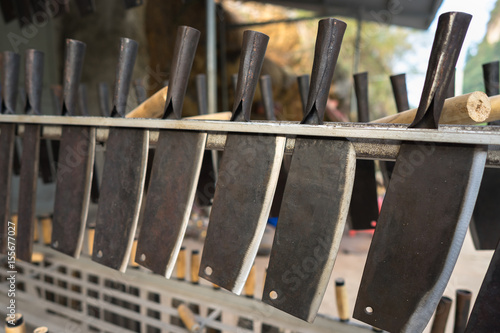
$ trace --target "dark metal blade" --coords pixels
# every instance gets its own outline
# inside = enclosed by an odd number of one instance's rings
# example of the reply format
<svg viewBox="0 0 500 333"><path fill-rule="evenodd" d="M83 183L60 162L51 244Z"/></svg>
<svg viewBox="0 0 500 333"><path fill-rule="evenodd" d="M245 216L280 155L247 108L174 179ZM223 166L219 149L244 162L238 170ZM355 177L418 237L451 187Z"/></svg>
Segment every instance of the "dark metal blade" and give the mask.
<svg viewBox="0 0 500 333"><path fill-rule="evenodd" d="M16 124L0 124L0 182L0 253L6 254L8 223L10 219L10 195L12 171Z"/></svg>
<svg viewBox="0 0 500 333"><path fill-rule="evenodd" d="M351 194L356 160L353 146L348 140L320 139L308 137L297 137L284 192L266 278L262 300L272 306L311 323L316 316L328 283L346 221ZM322 124L327 97L346 26L344 22L329 18L320 21L316 43L310 90L308 96L307 111L302 122L310 124Z"/></svg>
<svg viewBox="0 0 500 333"><path fill-rule="evenodd" d="M5 23L8 23L13 20L17 17L16 6L15 8L14 0L1 0L0 2L0 6L3 17Z"/></svg>
<svg viewBox="0 0 500 333"><path fill-rule="evenodd" d="M139 6L143 4L143 0L124 0L124 4L126 9L134 8L135 7Z"/></svg>
<svg viewBox="0 0 500 333"><path fill-rule="evenodd" d="M351 229L356 230L374 229L379 214L378 203L377 186L375 176L375 165L373 160L357 160L354 183L349 211L351 219ZM354 75L354 85L358 108L358 122L369 122L368 85L368 72L360 73Z"/></svg>
<svg viewBox="0 0 500 333"><path fill-rule="evenodd" d="M478 294L473 308L469 318L465 332L467 333L484 332L499 332L500 330L499 312L500 306L500 242L499 242L494 253L487 271Z"/></svg>

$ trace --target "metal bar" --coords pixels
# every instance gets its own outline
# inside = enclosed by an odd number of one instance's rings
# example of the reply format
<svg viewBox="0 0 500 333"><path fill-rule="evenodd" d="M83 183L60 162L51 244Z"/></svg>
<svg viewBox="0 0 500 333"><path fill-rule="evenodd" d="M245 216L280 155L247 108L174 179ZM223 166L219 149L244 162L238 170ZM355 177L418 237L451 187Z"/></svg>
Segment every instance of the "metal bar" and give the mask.
<svg viewBox="0 0 500 333"><path fill-rule="evenodd" d="M216 14L215 9L216 5L214 0L206 0L206 28L207 42L206 46L207 68L208 96L208 113L215 113L217 109L217 69L216 46Z"/></svg>

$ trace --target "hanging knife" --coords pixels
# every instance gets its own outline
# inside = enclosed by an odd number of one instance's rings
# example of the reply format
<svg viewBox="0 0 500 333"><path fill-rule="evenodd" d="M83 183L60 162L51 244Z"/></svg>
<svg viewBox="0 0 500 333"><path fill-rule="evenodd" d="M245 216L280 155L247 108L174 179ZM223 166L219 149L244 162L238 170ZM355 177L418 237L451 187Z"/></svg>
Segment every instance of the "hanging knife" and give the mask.
<svg viewBox="0 0 500 333"><path fill-rule="evenodd" d="M500 171L492 168L485 168L483 177L470 226L471 233L474 243L476 249L483 250L494 250L500 238L500 205L497 204L500 197ZM485 89L488 96L499 95L499 62L495 61L487 64L483 64L483 73ZM500 125L500 121L489 123L489 125Z"/></svg>
<svg viewBox="0 0 500 333"><path fill-rule="evenodd" d="M15 142L16 124L1 123L0 126L0 223L0 253L6 254L8 224L10 217L10 196L14 151L16 148ZM6 51L0 53L1 79L0 114L14 114L16 105L20 58L19 54L13 52Z"/></svg>
<svg viewBox="0 0 500 333"><path fill-rule="evenodd" d="M361 159L356 161L356 168L351 200L349 211L351 219L351 226L353 230L359 230L374 229L379 214L378 203L377 186L375 176L375 164L373 160L363 160ZM368 86L368 72L360 73L354 75L354 86L356 95L358 110L358 122L369 123Z"/></svg>
<svg viewBox="0 0 500 333"><path fill-rule="evenodd" d="M140 208L142 200L149 140L149 131L144 129L126 128L110 128L106 147L105 160L96 223L92 260L109 267L124 272L128 264L136 231ZM126 38L122 38L116 76L113 106L111 116L125 117L128 94L131 82L131 78L138 48L137 42Z"/></svg>
<svg viewBox="0 0 500 333"><path fill-rule="evenodd" d="M22 146L21 166L19 190L18 215L16 249L16 258L27 262L31 262L35 216L37 182L39 162L39 156L41 137L41 125L37 124L25 124ZM26 100L25 113L36 116L41 114L41 101L43 81L43 71L44 53L36 50L30 49L26 51L25 66L25 74Z"/></svg>
<svg viewBox="0 0 500 333"><path fill-rule="evenodd" d="M151 172L151 179L145 204L143 220L138 240L136 262L158 274L170 278L173 269L180 249L190 215L204 153L207 134L202 132L161 130L159 136ZM182 115L182 107L189 77L200 35L199 31L190 27L182 26L178 28L171 68L171 74L163 119L180 119Z"/></svg>
<svg viewBox="0 0 500 333"><path fill-rule="evenodd" d="M485 163L488 148L483 146L437 143L403 142L401 146L367 258L354 311L354 317L371 325L393 332L421 332L425 328L445 289L461 248L472 213ZM437 133L438 124L448 87L471 17L468 13L450 12L440 16L419 107L411 128L428 128L430 136L433 128Z"/></svg>
<svg viewBox="0 0 500 333"><path fill-rule="evenodd" d="M254 134L228 134L220 167L200 268L200 276L223 288L227 289L237 294L241 293L255 258L265 229L278 179L284 153L285 136ZM239 68L237 86L231 121L249 121L253 99L269 37L261 33L253 31L245 31L243 37L243 45Z"/></svg>
<svg viewBox="0 0 500 333"><path fill-rule="evenodd" d="M356 160L353 144L344 139L338 139L307 137L297 137L284 193L280 214L271 252L262 300L276 308L309 322L314 320L326 289L331 274L346 220L353 186ZM328 95L346 26L344 22L331 18L319 21L310 88L307 101L307 113L301 123L312 125L322 125Z"/></svg>
<svg viewBox="0 0 500 333"><path fill-rule="evenodd" d="M53 219L52 240L52 248L67 255L78 258L81 252L89 204L90 186L92 179L92 168L94 160L95 136L95 128L84 126L63 126L59 149L58 165ZM78 92L86 47L86 44L76 40L67 39L64 72L63 98L61 108L63 115L72 116L77 115Z"/></svg>

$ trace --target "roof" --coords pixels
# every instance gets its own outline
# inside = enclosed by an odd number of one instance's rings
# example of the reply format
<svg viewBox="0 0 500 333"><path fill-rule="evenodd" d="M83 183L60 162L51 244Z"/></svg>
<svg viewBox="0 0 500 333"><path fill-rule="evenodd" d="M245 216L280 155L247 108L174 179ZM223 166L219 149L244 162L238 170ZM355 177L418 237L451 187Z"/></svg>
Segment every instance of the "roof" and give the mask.
<svg viewBox="0 0 500 333"><path fill-rule="evenodd" d="M313 11L322 16L340 16L357 18L359 17L366 21L373 21L387 24L420 29L427 29L430 25L443 1L444 0L421 0L417 1L411 0L306 0L252 0L254 1Z"/></svg>

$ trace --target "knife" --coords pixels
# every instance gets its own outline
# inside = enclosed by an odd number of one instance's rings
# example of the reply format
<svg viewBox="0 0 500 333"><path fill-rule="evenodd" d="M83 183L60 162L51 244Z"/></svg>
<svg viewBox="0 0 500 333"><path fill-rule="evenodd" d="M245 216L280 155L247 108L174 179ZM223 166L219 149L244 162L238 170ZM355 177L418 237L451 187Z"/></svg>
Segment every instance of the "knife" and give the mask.
<svg viewBox="0 0 500 333"><path fill-rule="evenodd" d="M253 263L265 229L278 179L284 153L285 136L253 134L232 134L227 135L224 152L220 165L218 178L199 272L200 276L219 286L240 295ZM264 34L253 31L245 31L243 35L243 46L240 61L236 93L231 121L249 121L253 99L269 38Z"/></svg>
<svg viewBox="0 0 500 333"><path fill-rule="evenodd" d="M477 200L474 209L470 227L472 238L476 249L481 250L494 250L500 238L500 208L498 204L498 199L500 196L500 171L492 168L485 168ZM489 96L499 95L499 61L483 64L483 74L486 93ZM487 123L490 125L500 125L500 121Z"/></svg>
<svg viewBox="0 0 500 333"><path fill-rule="evenodd" d="M310 77L308 74L304 74L297 77L299 93L303 108L303 116L305 116L307 112L306 108L307 106L307 100L309 89L309 85Z"/></svg>
<svg viewBox="0 0 500 333"><path fill-rule="evenodd" d="M456 303L455 312L454 333L465 333L466 325L468 320L471 300L472 294L469 290L459 289L456 292Z"/></svg>
<svg viewBox="0 0 500 333"><path fill-rule="evenodd" d="M105 160L96 223L92 260L106 266L124 272L129 261L137 225L144 187L149 138L149 131L144 129L124 128L110 128L106 147ZM120 55L115 83L114 100L111 116L124 117L133 68L137 53L138 43L130 39L121 38Z"/></svg>
<svg viewBox="0 0 500 333"><path fill-rule="evenodd" d="M359 230L374 229L379 214L377 188L375 176L375 164L373 160L364 160L360 159L356 161L356 168L351 200L349 211L352 230ZM354 85L358 109L358 122L369 123L368 86L368 72L360 73L354 74Z"/></svg>
<svg viewBox="0 0 500 333"><path fill-rule="evenodd" d="M87 126L63 126L60 140L53 220L52 240L51 247L64 254L78 258L82 248L90 198L95 144L95 128ZM66 52L63 79L63 97L61 105L62 114L68 116L77 116L78 91L86 48L86 44L76 40L66 39Z"/></svg>
<svg viewBox="0 0 500 333"><path fill-rule="evenodd" d="M352 143L344 139L305 137L298 136L296 140L271 253L262 299L265 303L303 320L312 322L316 316L330 277L347 217L354 179L356 158ZM307 103L307 113L301 123L311 125L322 125L327 99L346 26L344 22L331 18L327 18L319 21L311 80Z"/></svg>
<svg viewBox="0 0 500 333"><path fill-rule="evenodd" d="M21 164L19 190L17 234L16 245L16 258L27 262L31 262L35 216L37 180L39 163L39 156L41 137L41 125L37 124L25 124L22 146ZM26 101L25 112L35 116L41 114L41 101L43 81L43 70L44 54L40 51L30 49L26 51L25 60L25 75Z"/></svg>
<svg viewBox="0 0 500 333"><path fill-rule="evenodd" d="M403 142L401 146L367 258L355 306L354 317L369 324L385 330L397 332L421 332L426 326L444 291L461 248L472 213L485 163L487 148L483 146L437 143ZM423 91L416 117L410 128L429 128L429 135L437 130L446 92L471 18L469 14L451 11L440 16L428 67Z"/></svg>
<svg viewBox="0 0 500 333"><path fill-rule="evenodd" d="M15 142L16 124L1 123L0 126L0 190L0 253L6 254L8 223L10 219L10 202L11 180L12 176L14 151L16 147ZM20 58L19 54L8 51L0 53L1 79L0 114L14 114L16 105Z"/></svg>
<svg viewBox="0 0 500 333"><path fill-rule="evenodd" d="M500 242L499 242L494 253L478 294L465 330L466 333L485 332L500 332L500 323L498 313L500 306Z"/></svg>
<svg viewBox="0 0 500 333"><path fill-rule="evenodd" d="M143 216L143 223L139 234L136 261L141 265L150 269L155 273L170 278L180 249L190 215L206 143L207 134L202 132L161 130L159 136L151 173L151 179L145 204ZM190 27L182 26L178 28L171 68L171 74L163 118L172 119L180 119L182 114L182 107L189 77L200 35L199 31Z"/></svg>

